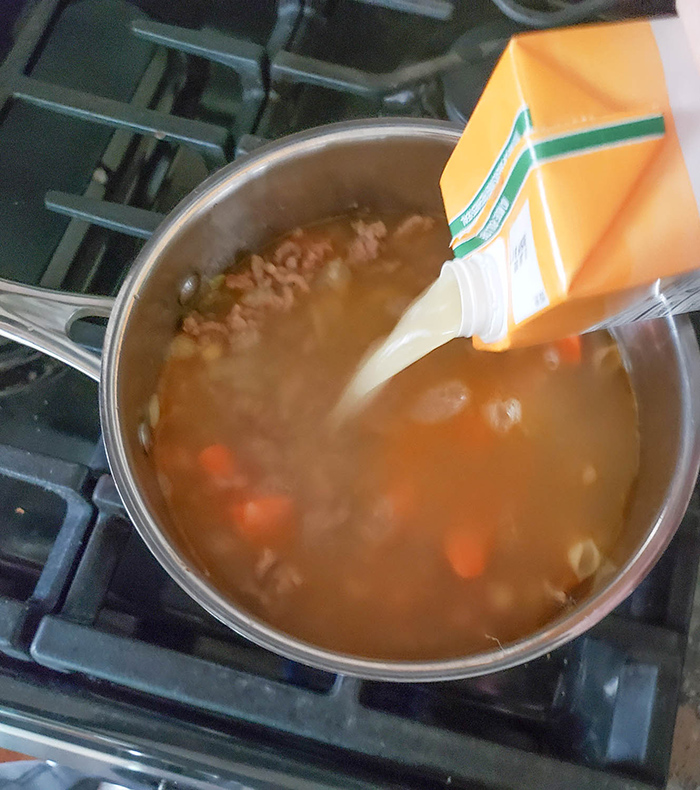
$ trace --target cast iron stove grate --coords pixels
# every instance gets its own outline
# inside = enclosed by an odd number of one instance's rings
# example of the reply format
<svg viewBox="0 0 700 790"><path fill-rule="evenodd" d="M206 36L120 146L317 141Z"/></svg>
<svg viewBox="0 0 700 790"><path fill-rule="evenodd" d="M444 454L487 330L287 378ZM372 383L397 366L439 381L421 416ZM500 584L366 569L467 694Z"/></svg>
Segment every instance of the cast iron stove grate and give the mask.
<svg viewBox="0 0 700 790"><path fill-rule="evenodd" d="M61 368L26 378L22 389L8 389L0 400L0 726L8 746L91 770L123 783L131 776L197 787L248 786L390 787L645 788L665 783L700 543L700 515L696 496L675 539L653 573L619 609L583 638L524 667L472 680L439 684L400 685L341 678L281 659L240 638L211 618L174 585L148 553L123 513L100 450L95 385ZM29 5L0 73L0 229L0 273L26 282L88 292L115 293L134 254L168 210L214 168L266 140L320 123L376 113L466 118L511 28L487 2L384 0L285 0L260 4L253 14L239 3L179 3L40 0ZM83 325L83 341L99 345L99 330ZM472 86L464 95L454 91L454 81Z"/></svg>

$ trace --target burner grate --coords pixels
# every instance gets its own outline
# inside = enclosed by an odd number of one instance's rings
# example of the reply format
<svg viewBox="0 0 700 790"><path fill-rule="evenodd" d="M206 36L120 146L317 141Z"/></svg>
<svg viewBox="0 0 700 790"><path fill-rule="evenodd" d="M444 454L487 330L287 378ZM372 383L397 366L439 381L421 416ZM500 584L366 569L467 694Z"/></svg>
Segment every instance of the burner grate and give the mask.
<svg viewBox="0 0 700 790"><path fill-rule="evenodd" d="M82 549L84 538L92 521L93 509L84 495L90 484L88 471L85 467L0 445L0 495L3 529L0 538L0 648L6 655L29 659L29 642L41 617L52 610L60 603Z"/></svg>
<svg viewBox="0 0 700 790"><path fill-rule="evenodd" d="M294 664L249 643L214 620L177 587L152 558L126 518L99 450L95 385L58 366L49 376L26 367L30 387L0 399L0 701L0 722L7 745L68 764L87 759L121 783L128 777L174 781L203 789L243 783L252 787L327 787L596 788L649 790L665 781L700 541L700 511L696 496L675 539L653 573L615 613L577 641L524 667L460 682L411 685L356 681ZM261 0L253 14L246 3L139 0L36 0L0 72L0 230L7 242L0 251L0 272L30 283L86 292L115 293L133 257L172 207L219 165L278 136L326 122L373 114L434 116L464 123L513 25L501 19L489 0Z"/></svg>
<svg viewBox="0 0 700 790"><path fill-rule="evenodd" d="M578 640L524 666L474 679L444 683L405 685L340 678L287 661L244 641L212 619L171 582L126 523L111 477L102 477L92 498L100 514L62 608L42 619L32 645L32 658L50 669L79 673L197 710L256 724L319 744L355 750L367 757L397 762L428 775L444 772L463 782L495 782L494 766L498 766L501 787L559 787L559 771L587 769L566 779L575 787L599 787L604 775L609 788L661 786L667 774L675 706L680 684L687 625L677 605L693 587L700 545L697 539L700 522L696 498L668 552L669 564L651 584L656 593L640 588L623 606ZM510 786L506 777L521 770L525 760L532 775ZM483 759L487 747L487 764L474 757L473 747ZM536 771L528 762L539 759Z"/></svg>
<svg viewBox="0 0 700 790"><path fill-rule="evenodd" d="M128 263L168 210L210 171L244 150L252 137L270 138L342 116L356 117L385 112L443 117L438 78L486 56L479 46L448 47L448 42L464 24L464 11L448 0L355 0L342 5L320 0L281 0L271 13L258 14L269 26L266 33L256 29L254 41L211 28L195 10L181 13L200 29L147 19L137 6L122 0L107 0L103 3L40 0L0 69L0 152L3 130L19 116L13 135L26 142L14 161L32 161L34 139L29 128L46 128L45 150L67 143L83 159L81 182L62 177L50 159L41 166L42 178L29 178L48 212L17 204L15 187L5 197L7 227L19 221L18 245L33 234L26 224L41 221L38 236L47 247L33 256L35 271L12 269L23 256L10 244L0 268L6 275L34 284L93 292L116 292ZM339 24L363 23L369 14L381 15L376 35L390 34L393 42L406 37L417 14L426 20L431 34L419 40L418 62L400 62L388 71L366 71L355 66L345 38L331 35ZM163 205L157 186L169 183L182 159L188 150L203 162ZM92 65L92 42L85 38L86 18L98 29L108 29L111 51ZM120 85L110 82L114 61L128 48L131 77ZM167 18L167 12L145 1L139 4ZM326 93L325 109L318 113L320 91ZM227 20L223 11L214 23L224 27ZM135 241L114 241L114 233ZM319 50L318 41L328 39L328 46ZM234 22L241 10L232 9ZM295 100L299 109L288 111Z"/></svg>

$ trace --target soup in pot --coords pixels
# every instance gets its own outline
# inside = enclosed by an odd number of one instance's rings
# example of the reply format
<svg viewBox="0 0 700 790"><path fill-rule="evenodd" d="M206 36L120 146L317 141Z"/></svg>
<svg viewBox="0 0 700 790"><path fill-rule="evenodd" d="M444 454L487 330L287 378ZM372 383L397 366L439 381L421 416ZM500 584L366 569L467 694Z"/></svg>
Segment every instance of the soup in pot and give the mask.
<svg viewBox="0 0 700 790"><path fill-rule="evenodd" d="M339 426L330 417L340 395L368 348L391 330L406 307L437 275L450 253L445 222L424 216L401 217L358 215L333 219L292 232L257 254L246 254L206 285L174 340L149 409L153 433L152 454L179 539L198 568L226 596L268 624L317 646L358 656L399 660L442 659L502 646L532 632L562 612L614 569L607 557L621 529L638 466L639 446L635 400L616 346L605 332L500 354L475 351L466 338L451 341L396 376L365 409Z"/></svg>

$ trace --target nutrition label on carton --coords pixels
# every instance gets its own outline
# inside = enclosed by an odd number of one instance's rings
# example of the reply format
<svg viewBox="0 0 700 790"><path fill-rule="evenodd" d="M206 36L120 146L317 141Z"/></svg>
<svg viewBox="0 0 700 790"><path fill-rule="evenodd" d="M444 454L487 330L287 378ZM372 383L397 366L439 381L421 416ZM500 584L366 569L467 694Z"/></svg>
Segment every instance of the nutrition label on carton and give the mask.
<svg viewBox="0 0 700 790"><path fill-rule="evenodd" d="M541 275L537 257L530 214L529 203L526 202L513 223L509 235L508 253L510 269L513 319L516 323L520 323L547 306L549 302Z"/></svg>

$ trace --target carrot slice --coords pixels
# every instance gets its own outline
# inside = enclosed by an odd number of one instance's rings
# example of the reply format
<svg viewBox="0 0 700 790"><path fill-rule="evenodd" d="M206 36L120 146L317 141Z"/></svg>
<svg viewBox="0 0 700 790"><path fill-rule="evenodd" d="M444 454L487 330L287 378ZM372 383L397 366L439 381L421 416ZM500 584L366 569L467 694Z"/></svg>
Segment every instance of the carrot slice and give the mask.
<svg viewBox="0 0 700 790"><path fill-rule="evenodd" d="M579 364L582 358L581 341L580 336L574 335L562 339L556 342L556 347L562 362L566 364Z"/></svg>
<svg viewBox="0 0 700 790"><path fill-rule="evenodd" d="M448 532L444 539L444 551L450 565L455 574L463 579L472 579L481 575L486 568L488 559L488 551L486 538L473 530L465 529L459 529Z"/></svg>
<svg viewBox="0 0 700 790"><path fill-rule="evenodd" d="M289 536L293 528L295 508L293 500L289 496L279 495L255 498L242 502L234 502L230 509L231 515L238 532L252 543L264 545L277 542Z"/></svg>
<svg viewBox="0 0 700 790"><path fill-rule="evenodd" d="M236 465L233 454L224 444L214 444L202 449L198 455L198 461L200 466L205 472L214 477L230 477L234 475L236 471Z"/></svg>

